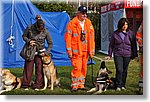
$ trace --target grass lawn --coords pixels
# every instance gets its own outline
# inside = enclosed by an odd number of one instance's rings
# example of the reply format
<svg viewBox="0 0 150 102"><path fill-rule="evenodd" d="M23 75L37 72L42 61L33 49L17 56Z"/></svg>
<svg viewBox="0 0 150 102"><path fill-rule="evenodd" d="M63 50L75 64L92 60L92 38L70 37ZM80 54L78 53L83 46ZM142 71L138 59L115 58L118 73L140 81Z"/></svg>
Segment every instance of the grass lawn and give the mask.
<svg viewBox="0 0 150 102"><path fill-rule="evenodd" d="M70 73L72 69L72 67L68 66L63 66L61 67L57 67L58 75L60 79L61 83L61 86L59 87L54 87L54 90L52 91L49 89L47 89L43 91L36 91L32 89L27 90L29 91L25 91L25 90L20 88L20 89L13 90L9 92L5 92L1 94L6 95L91 95L94 93L87 93L86 91L82 90L78 90L78 91L74 93L69 90L71 90L70 88L71 80ZM128 74L126 86L127 90L121 91L117 91L112 89L105 92L101 93L101 95L137 95L139 94L138 90L139 90L138 84L139 78L139 74L140 68L138 62L137 62L133 60L130 63L128 70ZM88 65L86 81L87 82L85 84L88 89L95 87L92 84L92 69L91 65ZM17 76L17 77L21 77L23 74L23 68L9 68L13 74ZM110 70L114 73L110 74L110 77L115 77L115 66L113 61L109 61L111 62L106 62L106 64L109 70ZM97 63L93 66L94 72L94 80L95 78L100 65L100 61L96 59L92 59ZM96 54L97 57L104 58L105 56L106 55L100 54ZM32 79L34 80L35 76L33 75Z"/></svg>

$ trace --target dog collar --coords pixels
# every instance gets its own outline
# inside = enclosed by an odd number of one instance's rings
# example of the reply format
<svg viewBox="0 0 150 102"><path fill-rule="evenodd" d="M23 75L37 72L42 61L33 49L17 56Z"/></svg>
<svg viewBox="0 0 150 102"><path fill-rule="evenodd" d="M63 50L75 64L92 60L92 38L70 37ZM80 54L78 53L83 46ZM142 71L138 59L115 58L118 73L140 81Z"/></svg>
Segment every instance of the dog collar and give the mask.
<svg viewBox="0 0 150 102"><path fill-rule="evenodd" d="M8 86L13 85L11 84L7 84L3 83L3 85Z"/></svg>
<svg viewBox="0 0 150 102"><path fill-rule="evenodd" d="M12 85L15 86L13 89L17 88L17 87L19 83L17 80L17 76L16 78L16 82L13 82Z"/></svg>
<svg viewBox="0 0 150 102"><path fill-rule="evenodd" d="M53 61L51 61L47 63L43 63L43 64L48 65Z"/></svg>
<svg viewBox="0 0 150 102"><path fill-rule="evenodd" d="M2 83L6 86L12 86L10 85L14 86L13 90L14 89L18 86L19 82L17 80L17 76L16 78L16 82L11 83L13 84L8 84Z"/></svg>

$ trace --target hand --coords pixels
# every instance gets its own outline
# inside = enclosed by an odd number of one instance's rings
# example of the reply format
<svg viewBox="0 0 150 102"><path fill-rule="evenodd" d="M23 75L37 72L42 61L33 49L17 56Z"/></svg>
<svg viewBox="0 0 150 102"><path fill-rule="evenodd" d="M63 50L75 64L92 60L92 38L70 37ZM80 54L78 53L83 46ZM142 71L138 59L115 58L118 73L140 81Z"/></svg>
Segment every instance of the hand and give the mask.
<svg viewBox="0 0 150 102"><path fill-rule="evenodd" d="M36 45L36 41L35 40L31 40L30 43L31 46Z"/></svg>
<svg viewBox="0 0 150 102"><path fill-rule="evenodd" d="M68 57L71 58L72 58L72 54L69 54Z"/></svg>
<svg viewBox="0 0 150 102"><path fill-rule="evenodd" d="M137 57L135 57L135 61L138 62L139 60L139 58Z"/></svg>
<svg viewBox="0 0 150 102"><path fill-rule="evenodd" d="M44 55L45 57L45 53L43 52L39 54L39 55L43 57Z"/></svg>
<svg viewBox="0 0 150 102"><path fill-rule="evenodd" d="M89 54L90 58L93 58L95 56L93 54Z"/></svg>
<svg viewBox="0 0 150 102"><path fill-rule="evenodd" d="M110 60L112 58L109 56L107 56L103 59L106 60Z"/></svg>

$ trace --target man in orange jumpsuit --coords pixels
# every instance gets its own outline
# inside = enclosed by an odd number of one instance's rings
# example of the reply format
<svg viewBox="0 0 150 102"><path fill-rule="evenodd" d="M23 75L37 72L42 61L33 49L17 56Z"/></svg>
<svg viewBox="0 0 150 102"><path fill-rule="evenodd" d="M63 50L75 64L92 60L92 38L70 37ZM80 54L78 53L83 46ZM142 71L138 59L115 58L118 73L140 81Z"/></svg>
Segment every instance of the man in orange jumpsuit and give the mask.
<svg viewBox="0 0 150 102"><path fill-rule="evenodd" d="M71 70L72 83L71 85L72 91L77 91L79 89L85 89L85 82L87 67L88 56L93 57L93 56L95 52L95 45L94 34L94 30L93 26L91 22L87 17L87 8L84 6L80 6L78 9L76 17L75 17L68 23L67 28L65 35L66 48L68 55L69 59L70 58L73 68L72 72Z"/></svg>
<svg viewBox="0 0 150 102"><path fill-rule="evenodd" d="M140 76L139 87L141 91L141 88L143 88L143 22L142 22L137 32L136 37L139 47L140 57L140 63L141 67Z"/></svg>

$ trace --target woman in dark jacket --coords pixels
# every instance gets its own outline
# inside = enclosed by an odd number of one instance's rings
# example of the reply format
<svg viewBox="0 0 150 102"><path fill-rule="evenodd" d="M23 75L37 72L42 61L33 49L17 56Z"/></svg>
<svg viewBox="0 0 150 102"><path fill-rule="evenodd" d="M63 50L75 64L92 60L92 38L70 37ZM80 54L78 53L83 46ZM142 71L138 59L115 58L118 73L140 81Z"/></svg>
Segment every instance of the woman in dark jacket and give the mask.
<svg viewBox="0 0 150 102"><path fill-rule="evenodd" d="M23 35L22 34L23 39L28 45L32 46L36 46L35 52L33 57L35 57L31 60L29 60L25 59L24 69L23 76L22 89L23 87L26 91L27 90L29 89L32 76L34 68L34 63L35 65L35 82L33 86L33 89L38 90L43 88L44 83L44 79L42 65L42 56L49 55L53 44L52 41L52 39L48 30L44 26L44 21L41 19L37 19L36 23L27 27ZM45 48L45 44L46 42L44 41L47 41L48 46L46 50Z"/></svg>
<svg viewBox="0 0 150 102"><path fill-rule="evenodd" d="M114 32L111 37L109 46L108 55L109 56L105 57L105 60L109 60L112 56L112 52L114 56L114 60L116 69L116 86L118 91L125 90L125 87L127 75L127 71L130 60L132 55L134 55L135 58L139 57L138 56L137 51L137 47L135 35L130 29L129 31L129 21L125 18L121 18L118 23L117 27L119 28L115 31Z"/></svg>

